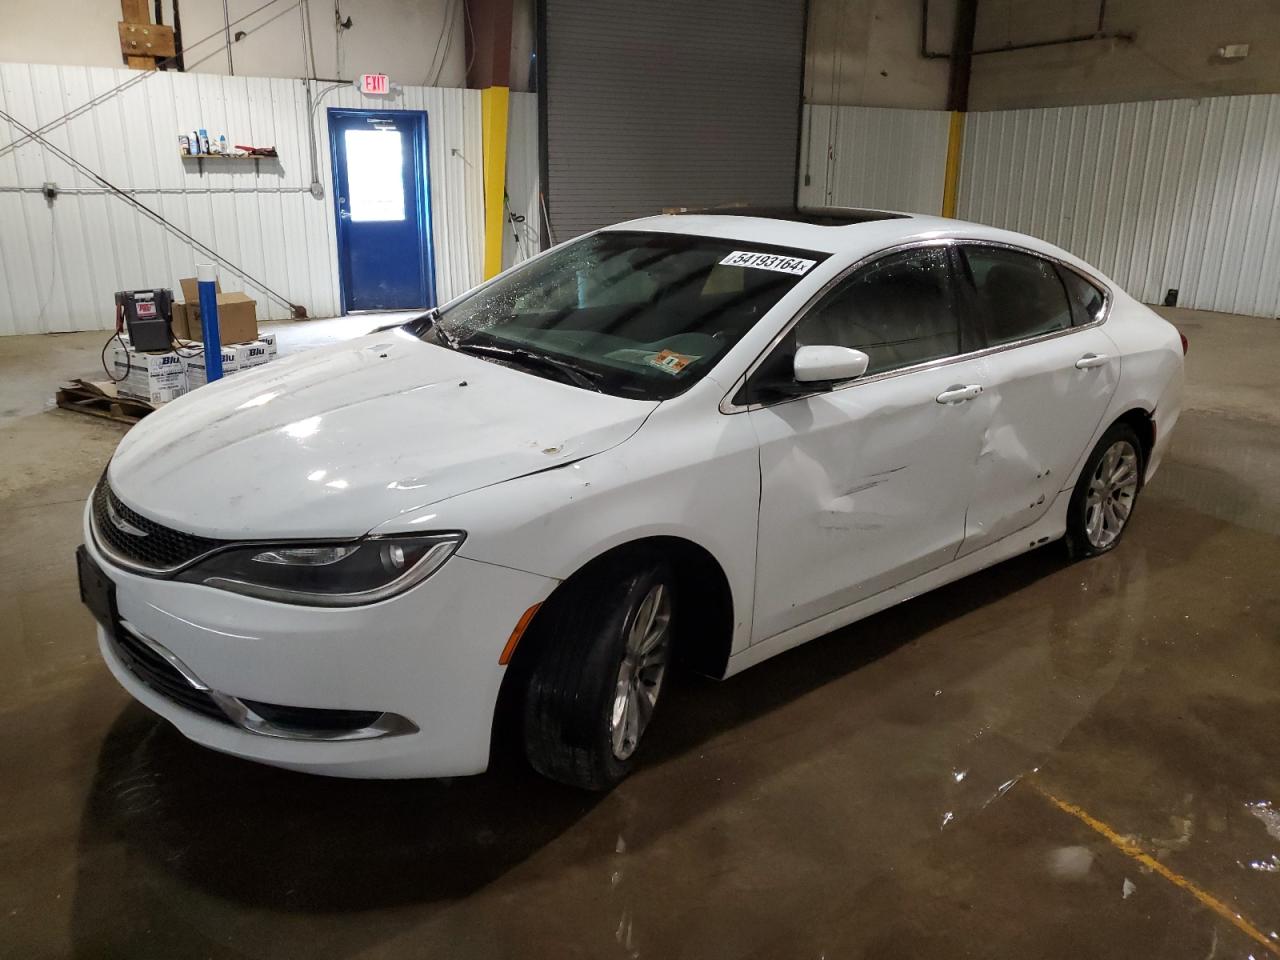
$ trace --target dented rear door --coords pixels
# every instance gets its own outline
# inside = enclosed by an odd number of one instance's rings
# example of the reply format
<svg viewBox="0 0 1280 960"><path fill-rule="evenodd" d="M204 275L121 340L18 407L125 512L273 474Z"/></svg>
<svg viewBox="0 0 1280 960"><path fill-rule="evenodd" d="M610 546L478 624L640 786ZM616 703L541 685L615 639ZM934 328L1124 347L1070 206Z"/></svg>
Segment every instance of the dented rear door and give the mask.
<svg viewBox="0 0 1280 960"><path fill-rule="evenodd" d="M1101 327L1075 328L1063 334L994 351L987 357L991 378L992 415L977 462L975 495L967 517L962 556L1019 531L1040 519L1050 508L1057 493L1068 486L1108 408L1119 381L1121 361L1117 347Z"/></svg>

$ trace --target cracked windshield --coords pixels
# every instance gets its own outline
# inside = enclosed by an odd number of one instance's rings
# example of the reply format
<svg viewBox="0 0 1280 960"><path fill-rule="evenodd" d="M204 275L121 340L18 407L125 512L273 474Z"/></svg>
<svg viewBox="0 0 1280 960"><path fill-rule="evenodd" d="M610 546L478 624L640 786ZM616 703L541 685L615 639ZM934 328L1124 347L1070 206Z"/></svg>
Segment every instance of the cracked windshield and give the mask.
<svg viewBox="0 0 1280 960"><path fill-rule="evenodd" d="M585 237L520 268L443 311L411 321L406 328L425 340L587 389L646 400L660 400L680 394L707 373L723 355L826 255L735 241L659 233L611 231Z"/></svg>

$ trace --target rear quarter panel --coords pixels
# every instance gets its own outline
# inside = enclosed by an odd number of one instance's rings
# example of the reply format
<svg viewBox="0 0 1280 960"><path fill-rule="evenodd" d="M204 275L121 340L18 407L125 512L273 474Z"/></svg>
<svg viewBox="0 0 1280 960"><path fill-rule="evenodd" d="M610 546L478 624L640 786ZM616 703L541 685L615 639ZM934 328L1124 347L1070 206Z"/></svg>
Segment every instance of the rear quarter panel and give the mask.
<svg viewBox="0 0 1280 960"><path fill-rule="evenodd" d="M1168 449L1172 433L1182 410L1184 386L1183 355L1179 333L1174 326L1147 307L1121 291L1116 291L1111 311L1103 328L1115 344L1122 359L1120 382L1107 415L1100 426L1099 435L1128 410L1140 409L1152 415L1156 428L1156 443L1146 469L1146 481L1153 477Z"/></svg>

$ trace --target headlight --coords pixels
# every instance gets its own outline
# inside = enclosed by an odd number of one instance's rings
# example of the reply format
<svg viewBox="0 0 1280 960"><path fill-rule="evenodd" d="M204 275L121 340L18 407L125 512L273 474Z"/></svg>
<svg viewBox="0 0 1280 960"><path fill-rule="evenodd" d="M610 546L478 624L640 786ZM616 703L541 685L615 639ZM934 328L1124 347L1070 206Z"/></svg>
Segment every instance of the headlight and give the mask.
<svg viewBox="0 0 1280 960"><path fill-rule="evenodd" d="M273 601L320 606L352 606L380 601L410 588L438 570L460 546L466 534L452 532L415 536L375 536L356 541L333 543L260 544L221 550L176 576L178 580L197 583Z"/></svg>

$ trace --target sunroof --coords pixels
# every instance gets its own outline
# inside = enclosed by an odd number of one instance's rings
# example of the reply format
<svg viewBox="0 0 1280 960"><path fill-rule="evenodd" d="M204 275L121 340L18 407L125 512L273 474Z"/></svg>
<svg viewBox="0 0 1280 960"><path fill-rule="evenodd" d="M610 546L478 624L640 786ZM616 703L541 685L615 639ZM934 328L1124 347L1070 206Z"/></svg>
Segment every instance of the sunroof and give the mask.
<svg viewBox="0 0 1280 960"><path fill-rule="evenodd" d="M685 214L753 217L782 220L825 226L842 226L875 221L906 218L906 214L864 209L831 207L799 208L774 207L741 207L686 209L678 212Z"/></svg>

